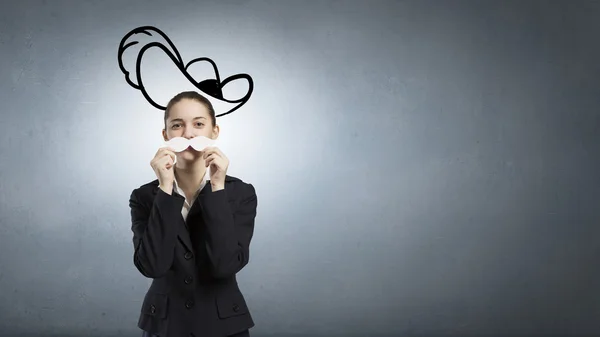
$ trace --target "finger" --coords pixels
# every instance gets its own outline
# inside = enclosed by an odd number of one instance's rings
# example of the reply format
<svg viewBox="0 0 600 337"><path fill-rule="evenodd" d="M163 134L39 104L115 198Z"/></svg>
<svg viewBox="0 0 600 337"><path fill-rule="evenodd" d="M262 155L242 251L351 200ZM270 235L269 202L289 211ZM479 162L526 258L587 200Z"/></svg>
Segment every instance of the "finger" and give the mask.
<svg viewBox="0 0 600 337"><path fill-rule="evenodd" d="M224 158L226 158L225 154L223 153L221 149L217 147L213 147L213 150L220 156Z"/></svg>
<svg viewBox="0 0 600 337"><path fill-rule="evenodd" d="M223 162L223 167L226 166L227 161L228 163L228 158L226 156L220 149L216 148L215 149L215 153L220 157Z"/></svg>
<svg viewBox="0 0 600 337"><path fill-rule="evenodd" d="M225 157L224 153L218 148L216 147L214 148L216 153L220 155L218 156Z"/></svg>
<svg viewBox="0 0 600 337"><path fill-rule="evenodd" d="M211 157L207 162L206 160L206 167L210 166L215 168L219 170L223 170L223 163L221 158L216 156L215 157Z"/></svg>
<svg viewBox="0 0 600 337"><path fill-rule="evenodd" d="M160 147L157 151L155 155L156 156L160 155L161 153L168 152L175 152L174 149L173 149L169 147Z"/></svg>
<svg viewBox="0 0 600 337"><path fill-rule="evenodd" d="M203 150L203 158L205 159L209 156L216 153L216 151L214 147L208 147Z"/></svg>
<svg viewBox="0 0 600 337"><path fill-rule="evenodd" d="M171 157L173 161L173 164L175 164L177 160L177 157L175 153L171 151L167 150L166 151L162 151L158 153L157 154L153 160L153 162L157 162L156 161L165 157Z"/></svg>
<svg viewBox="0 0 600 337"><path fill-rule="evenodd" d="M175 164L177 159L176 155L170 155L166 152L163 156L155 157L151 162L151 166L156 166L163 167L166 163L170 163L173 165Z"/></svg>
<svg viewBox="0 0 600 337"><path fill-rule="evenodd" d="M170 156L172 158L173 162L173 164L176 163L177 159L177 155L176 154L173 150L165 148L161 153L162 156Z"/></svg>
<svg viewBox="0 0 600 337"><path fill-rule="evenodd" d="M213 160L222 159L217 155L219 154L214 153L210 155L205 158L205 161L210 161L212 162Z"/></svg>
<svg viewBox="0 0 600 337"><path fill-rule="evenodd" d="M158 155L168 154L172 156L175 156L176 152L173 149L169 148L161 148L157 154Z"/></svg>
<svg viewBox="0 0 600 337"><path fill-rule="evenodd" d="M215 153L222 157L226 158L225 154L217 147L211 147L211 153Z"/></svg>
<svg viewBox="0 0 600 337"><path fill-rule="evenodd" d="M207 167L212 164L213 164L215 160L215 156L211 156L213 155L209 156L209 158L207 158L205 162L205 166Z"/></svg>
<svg viewBox="0 0 600 337"><path fill-rule="evenodd" d="M165 167L170 168L167 166L173 166L175 163L175 159L171 156L167 154L165 154L165 155L157 159L156 162L158 167Z"/></svg>
<svg viewBox="0 0 600 337"><path fill-rule="evenodd" d="M225 157L224 153L217 147L208 147L203 150L206 154L210 154L215 153L222 157Z"/></svg>

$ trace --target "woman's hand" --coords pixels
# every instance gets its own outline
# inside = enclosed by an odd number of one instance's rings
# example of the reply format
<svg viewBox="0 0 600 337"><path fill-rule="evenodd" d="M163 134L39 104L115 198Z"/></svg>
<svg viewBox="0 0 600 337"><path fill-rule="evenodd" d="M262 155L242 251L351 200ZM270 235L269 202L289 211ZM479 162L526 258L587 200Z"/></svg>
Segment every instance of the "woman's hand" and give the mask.
<svg viewBox="0 0 600 337"><path fill-rule="evenodd" d="M225 183L225 178L229 164L228 158L224 155L222 151L216 147L208 147L204 149L204 153L203 158L206 163L206 167L210 167L210 181L213 191L224 189Z"/></svg>
<svg viewBox="0 0 600 337"><path fill-rule="evenodd" d="M159 181L160 188L167 194L171 194L174 182L174 170L173 166L176 155L173 150L167 147L159 149L156 153L150 164L154 171Z"/></svg>

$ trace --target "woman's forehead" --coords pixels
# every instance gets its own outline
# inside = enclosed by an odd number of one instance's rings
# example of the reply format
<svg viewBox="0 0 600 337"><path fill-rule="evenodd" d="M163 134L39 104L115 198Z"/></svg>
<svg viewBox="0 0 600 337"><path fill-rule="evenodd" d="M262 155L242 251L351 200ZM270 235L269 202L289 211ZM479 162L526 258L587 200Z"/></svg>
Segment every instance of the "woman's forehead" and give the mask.
<svg viewBox="0 0 600 337"><path fill-rule="evenodd" d="M170 110L169 115L169 119L174 119L178 118L183 119L193 119L202 117L207 119L210 115L208 110L205 105L199 102L194 101L190 100L182 100L174 105Z"/></svg>

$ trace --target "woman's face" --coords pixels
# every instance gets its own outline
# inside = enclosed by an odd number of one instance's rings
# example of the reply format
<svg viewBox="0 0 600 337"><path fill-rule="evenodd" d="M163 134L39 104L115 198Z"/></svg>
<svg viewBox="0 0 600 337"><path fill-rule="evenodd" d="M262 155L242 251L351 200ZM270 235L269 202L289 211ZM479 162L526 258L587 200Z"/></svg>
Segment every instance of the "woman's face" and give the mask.
<svg viewBox="0 0 600 337"><path fill-rule="evenodd" d="M183 99L171 107L168 118L166 122L166 128L163 132L163 136L166 141L175 137L183 137L189 139L198 136L204 136L213 139L218 137L219 130L218 126L212 126L212 121L207 107L203 104L195 100L187 99ZM201 157L202 153L197 151L190 147L184 151L177 153L178 160L194 160Z"/></svg>

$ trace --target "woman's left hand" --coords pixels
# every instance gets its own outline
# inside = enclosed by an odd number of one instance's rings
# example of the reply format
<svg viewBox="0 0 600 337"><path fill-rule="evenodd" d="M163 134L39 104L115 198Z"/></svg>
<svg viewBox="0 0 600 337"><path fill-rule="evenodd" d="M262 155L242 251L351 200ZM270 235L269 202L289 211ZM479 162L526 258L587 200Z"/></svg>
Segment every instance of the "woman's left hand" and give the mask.
<svg viewBox="0 0 600 337"><path fill-rule="evenodd" d="M204 149L204 153L203 158L206 163L206 167L210 167L210 182L212 186L213 191L223 189L225 185L225 178L229 164L228 158L224 155L222 151L216 147L208 147Z"/></svg>

